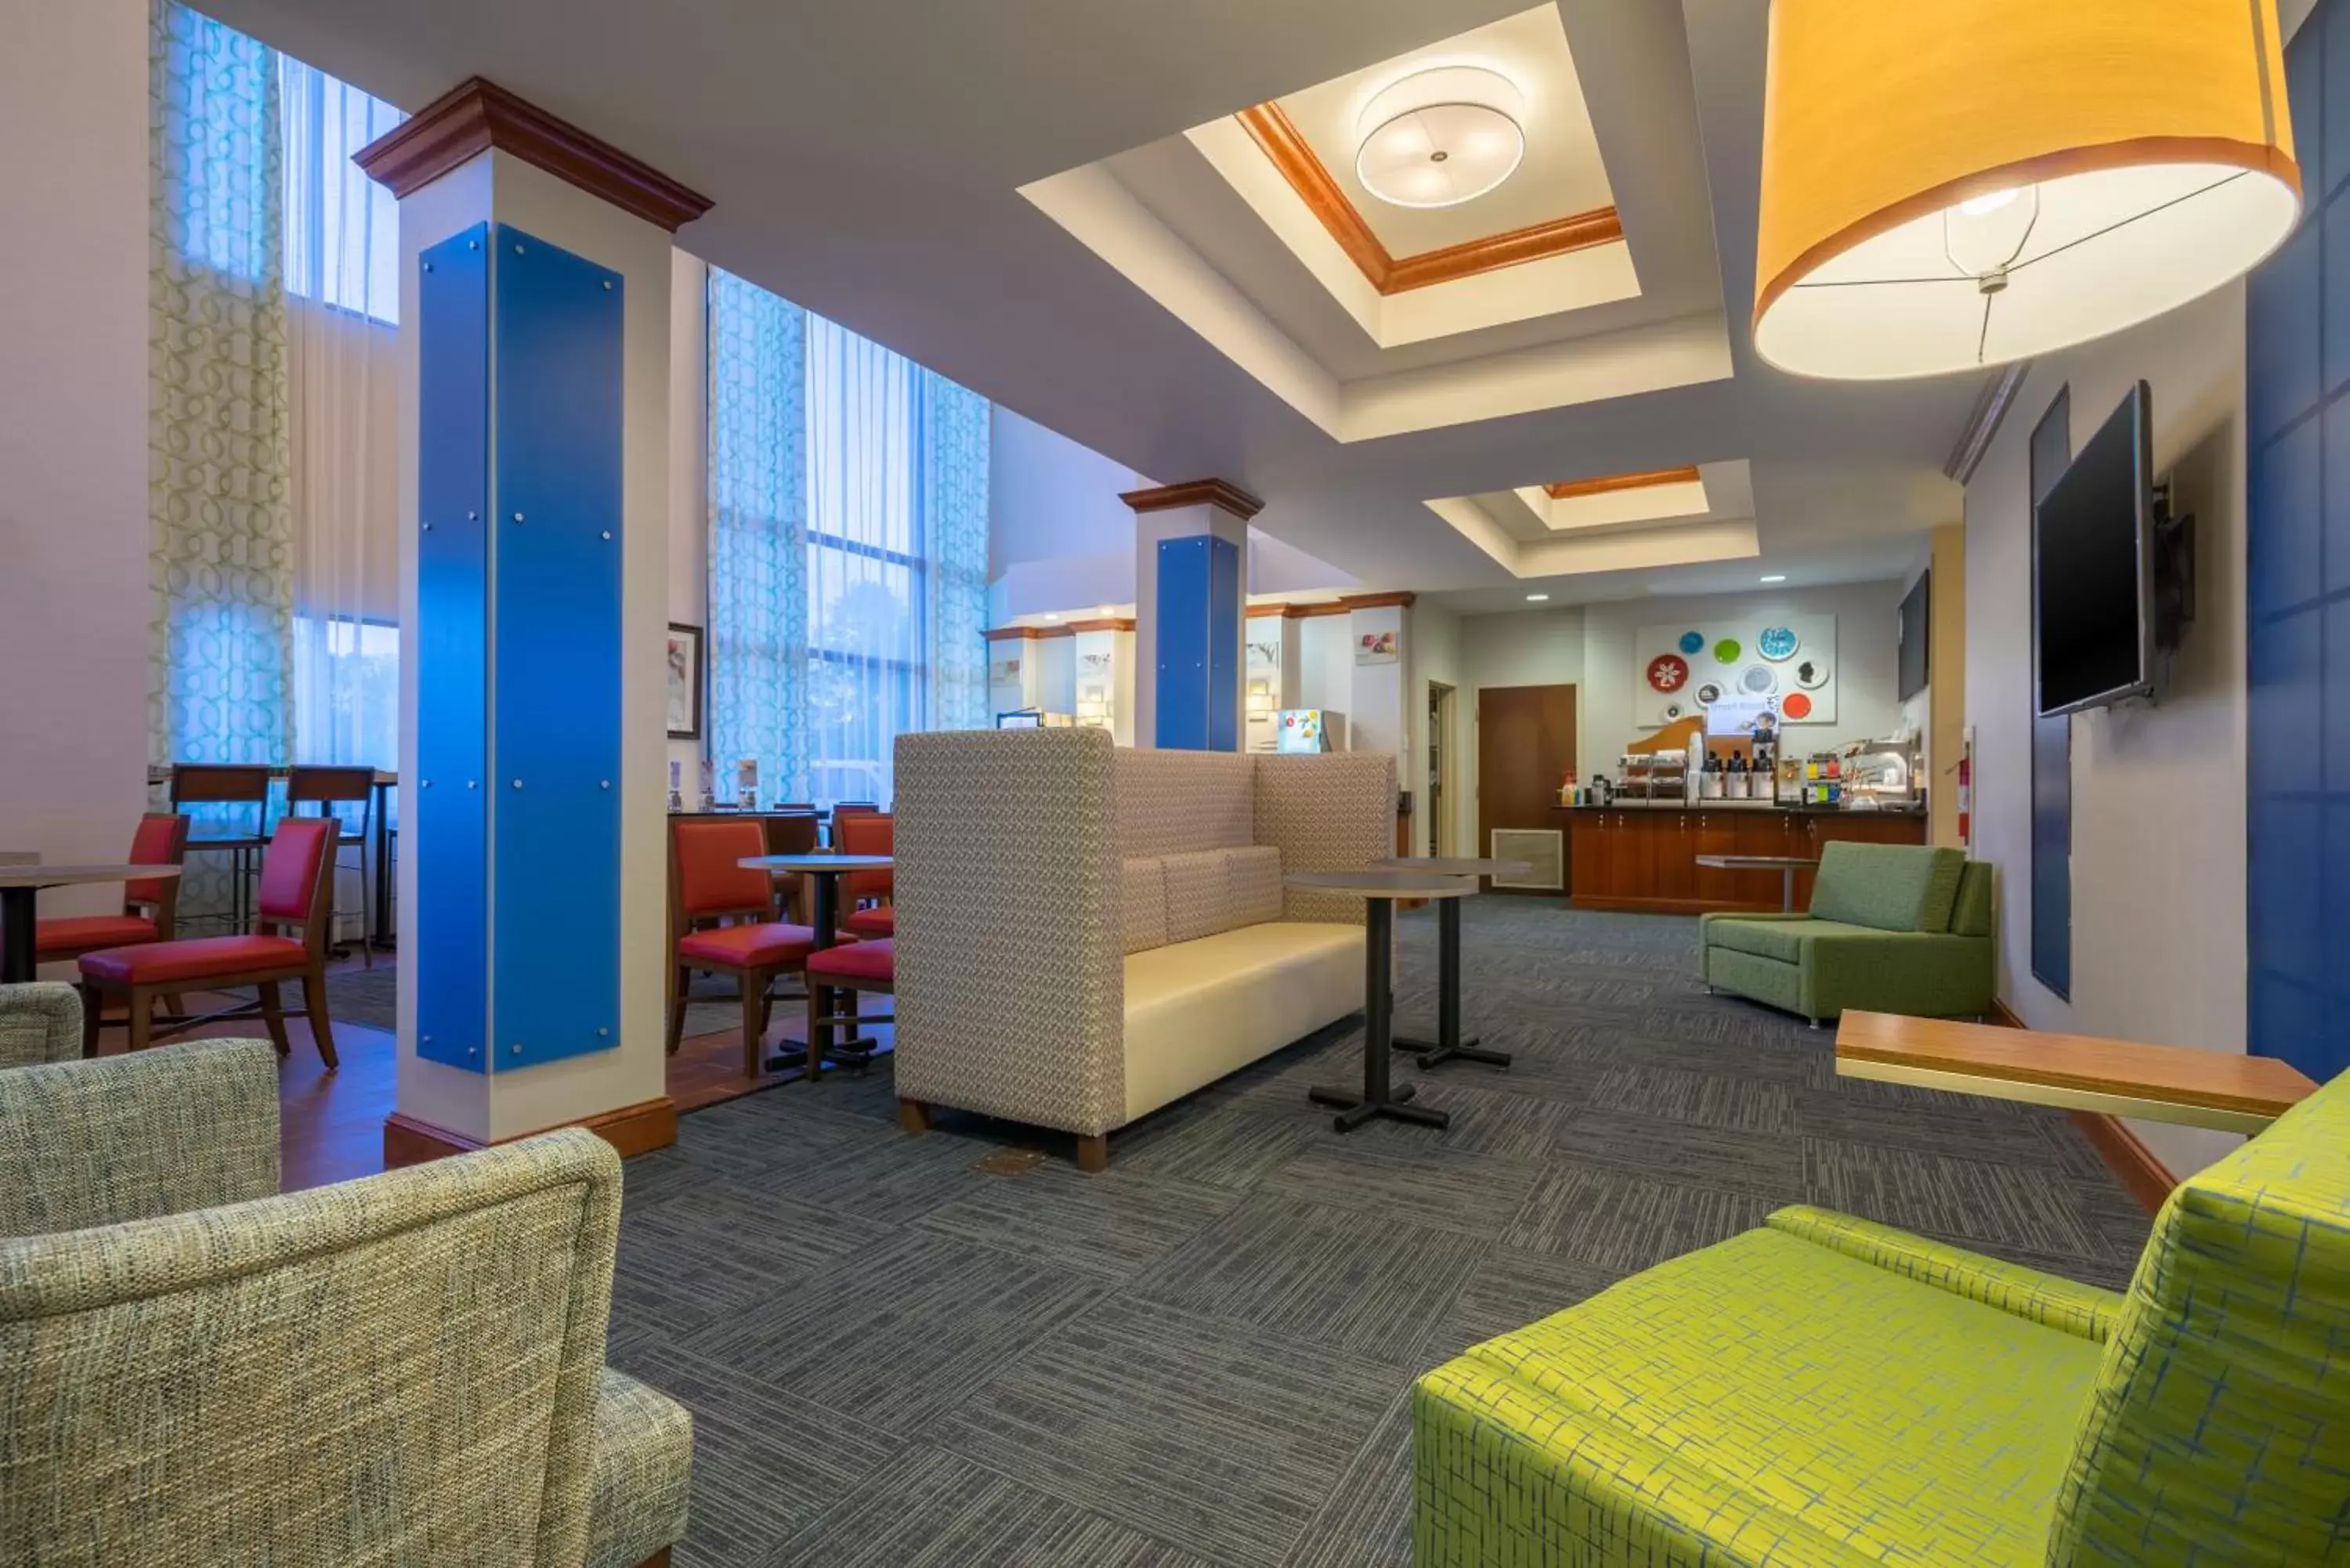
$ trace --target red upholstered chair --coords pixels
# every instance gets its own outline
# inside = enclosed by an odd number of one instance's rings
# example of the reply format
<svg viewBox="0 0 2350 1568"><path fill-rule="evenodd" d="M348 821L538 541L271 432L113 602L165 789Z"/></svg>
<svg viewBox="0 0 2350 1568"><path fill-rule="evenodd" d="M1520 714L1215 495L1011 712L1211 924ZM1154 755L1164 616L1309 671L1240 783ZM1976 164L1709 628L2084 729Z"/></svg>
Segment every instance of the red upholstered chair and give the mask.
<svg viewBox="0 0 2350 1568"><path fill-rule="evenodd" d="M179 880L166 877L127 882L121 913L44 919L36 922L36 960L41 963L66 961L99 950L172 940L174 932ZM175 813L143 814L134 833L128 863L135 865L183 865L190 818Z"/></svg>
<svg viewBox="0 0 2350 1568"><path fill-rule="evenodd" d="M743 1010L743 1056L745 1077L756 1077L761 1066L761 1050L769 1018L768 988L775 975L798 971L815 947L815 933L807 928L775 920L775 888L766 872L741 867L739 861L768 853L761 822L751 820L680 819L672 822L671 907L675 913L675 971L667 1049L675 1054L681 1039L685 996L693 970L733 973L740 982Z"/></svg>
<svg viewBox="0 0 2350 1568"><path fill-rule="evenodd" d="M331 924L334 844L339 829L333 818L287 818L279 821L262 857L255 934L172 940L108 949L85 954L78 961L85 993L85 1055L96 1054L103 1003L109 995L123 995L129 1002L130 1049L143 1049L151 1043L153 1000L158 994L255 986L259 1008L279 1055L290 1054L278 992L281 981L301 981L305 1008L320 1056L329 1071L338 1068L325 995L324 964ZM215 1017L253 1016L241 1009ZM196 1021L175 1016L170 1022L180 1026ZM286 934L298 926L299 937Z"/></svg>
<svg viewBox="0 0 2350 1568"><path fill-rule="evenodd" d="M860 1024L893 1022L893 1015L860 1015L856 1009L858 992L894 993L894 940L886 939L844 943L812 954L806 961L805 977L808 992L806 1069L810 1081L816 1080L830 1045L832 1029L842 1024L849 1026L852 1039ZM848 993L846 1012L835 1012L841 991Z"/></svg>
<svg viewBox="0 0 2350 1568"><path fill-rule="evenodd" d="M861 938L888 938L894 935L894 909L889 901L893 889L893 871L886 869L851 872L842 878L844 898L849 907L839 921L844 931ZM857 814L836 819L835 838L840 854L890 856L893 852L893 816L884 814Z"/></svg>

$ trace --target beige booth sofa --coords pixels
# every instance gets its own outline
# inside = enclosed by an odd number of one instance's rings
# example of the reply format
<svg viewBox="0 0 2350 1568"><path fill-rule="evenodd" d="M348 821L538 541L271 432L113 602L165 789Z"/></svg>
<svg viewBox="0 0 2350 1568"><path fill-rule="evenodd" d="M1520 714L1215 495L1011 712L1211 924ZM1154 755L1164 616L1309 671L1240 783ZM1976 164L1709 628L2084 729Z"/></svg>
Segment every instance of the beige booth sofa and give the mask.
<svg viewBox="0 0 2350 1568"><path fill-rule="evenodd" d="M1286 872L1357 867L1392 851L1397 788L1392 757L1368 753L1288 756L1117 749L1100 729L913 733L898 738L895 763L896 1075L904 1125L921 1131L931 1106L952 1107L1076 1134L1080 1166L1102 1168L1109 1133L1359 1008L1364 1001L1364 909L1360 899L1284 888Z"/></svg>

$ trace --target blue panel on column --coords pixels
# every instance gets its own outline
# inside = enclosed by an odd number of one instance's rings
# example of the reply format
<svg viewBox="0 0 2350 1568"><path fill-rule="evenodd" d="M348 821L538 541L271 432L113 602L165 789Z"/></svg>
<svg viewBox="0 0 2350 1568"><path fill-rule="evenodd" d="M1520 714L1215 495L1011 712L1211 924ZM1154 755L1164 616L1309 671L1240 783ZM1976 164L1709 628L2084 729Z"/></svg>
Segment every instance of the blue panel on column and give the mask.
<svg viewBox="0 0 2350 1568"><path fill-rule="evenodd" d="M418 332L420 400L418 617L411 637L418 684L415 811L402 850L415 862L417 913L412 938L417 977L417 1054L426 1059L481 1072L486 1068L488 956L485 833L488 566L485 514L488 509L488 227L483 223L424 251L420 261Z"/></svg>
<svg viewBox="0 0 2350 1568"><path fill-rule="evenodd" d="M1156 660L1155 743L1159 749L1207 749L1210 743L1209 685L1210 535L1193 535L1158 543L1156 649L1145 652Z"/></svg>
<svg viewBox="0 0 2350 1568"><path fill-rule="evenodd" d="M1226 539L1211 538L1209 553L1208 641L1208 748L1228 752L1240 750L1239 699L1241 683L1238 666L1241 639L1242 602L1240 556L1237 547Z"/></svg>
<svg viewBox="0 0 2350 1568"><path fill-rule="evenodd" d="M615 1047L619 1043L623 281L619 275L506 225L496 226L493 295L495 349L493 618L494 649L494 1049L500 1070Z"/></svg>

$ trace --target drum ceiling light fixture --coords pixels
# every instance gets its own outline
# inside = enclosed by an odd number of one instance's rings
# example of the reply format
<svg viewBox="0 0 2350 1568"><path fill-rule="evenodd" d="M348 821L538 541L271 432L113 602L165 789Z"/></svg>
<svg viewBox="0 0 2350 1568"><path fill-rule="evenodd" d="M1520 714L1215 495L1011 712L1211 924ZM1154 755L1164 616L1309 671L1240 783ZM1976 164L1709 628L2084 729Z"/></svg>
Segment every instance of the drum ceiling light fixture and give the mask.
<svg viewBox="0 0 2350 1568"><path fill-rule="evenodd" d="M1437 209L1460 204L1492 191L1516 171L1525 151L1523 95L1506 77L1480 66L1447 66L1419 71L1399 79L1372 97L1358 118L1357 179L1369 193L1396 206Z"/></svg>
<svg viewBox="0 0 2350 1568"><path fill-rule="evenodd" d="M1859 380L1918 377L2006 362L2103 336L2175 308L2251 269L2291 234L2302 207L2273 0L1773 0L1771 12L1753 329L1756 350L1767 363L1798 374Z"/></svg>

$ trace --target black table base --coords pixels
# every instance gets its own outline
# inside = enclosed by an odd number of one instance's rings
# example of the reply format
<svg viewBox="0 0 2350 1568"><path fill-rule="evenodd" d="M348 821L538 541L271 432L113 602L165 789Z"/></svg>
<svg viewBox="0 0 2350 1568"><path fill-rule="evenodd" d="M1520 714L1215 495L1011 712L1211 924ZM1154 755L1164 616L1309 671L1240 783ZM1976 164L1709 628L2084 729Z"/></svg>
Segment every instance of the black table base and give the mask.
<svg viewBox="0 0 2350 1568"><path fill-rule="evenodd" d="M811 872L806 874L813 887L811 920L815 938L812 952L837 946L838 872ZM834 1039L825 1052L825 1065L846 1064L860 1066L868 1065L872 1055L885 1052L877 1037L862 1036L847 1040ZM805 1068L805 1044L798 1052L781 1052L766 1058L762 1064L767 1072L780 1074ZM805 990L797 997L779 999L806 1001Z"/></svg>
<svg viewBox="0 0 2350 1568"><path fill-rule="evenodd" d="M1332 1125L1340 1133L1349 1132L1375 1118L1385 1117L1442 1129L1449 1126L1449 1113L1409 1103L1415 1093L1411 1085L1395 1086L1390 1083L1391 1021L1390 962L1392 944L1392 901L1381 897L1367 901L1364 1083L1360 1091L1317 1085L1309 1088L1309 1099L1315 1104L1340 1109Z"/></svg>
<svg viewBox="0 0 2350 1568"><path fill-rule="evenodd" d="M1419 1064L1423 1071L1455 1059L1507 1068L1513 1060L1509 1053L1479 1049L1476 1036L1463 1041L1461 1034L1461 899L1445 899L1440 910L1440 967L1439 1037L1435 1041L1398 1036L1392 1040L1392 1049L1419 1053Z"/></svg>

